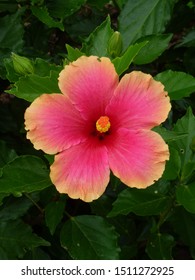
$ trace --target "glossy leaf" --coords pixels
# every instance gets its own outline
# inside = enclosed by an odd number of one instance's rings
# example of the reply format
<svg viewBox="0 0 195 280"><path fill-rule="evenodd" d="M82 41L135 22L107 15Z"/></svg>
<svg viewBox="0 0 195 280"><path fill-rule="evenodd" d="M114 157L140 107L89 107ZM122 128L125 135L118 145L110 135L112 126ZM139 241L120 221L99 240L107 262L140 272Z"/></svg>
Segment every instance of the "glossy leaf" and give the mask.
<svg viewBox="0 0 195 280"><path fill-rule="evenodd" d="M188 133L183 131L182 133L182 131L178 132L171 130L169 130L162 126L158 126L152 129L152 130L156 132L161 135L164 140L169 143L170 143L177 140L182 139L186 137L187 137Z"/></svg>
<svg viewBox="0 0 195 280"><path fill-rule="evenodd" d="M187 97L194 92L195 92L195 78L187 73L174 71L170 70L167 70L167 71L160 73L159 74L155 76L155 80L159 81L164 84L165 88L165 89L168 93L172 101L173 100L178 100L182 98Z"/></svg>
<svg viewBox="0 0 195 280"><path fill-rule="evenodd" d="M90 34L90 35L85 41L81 50L83 52L87 54L88 55L96 55L100 57L105 56L107 56L107 50L108 42L112 35L114 31L113 30L111 27L111 24L110 17L107 17L107 18L101 25L96 28L94 32Z"/></svg>
<svg viewBox="0 0 195 280"><path fill-rule="evenodd" d="M96 216L91 216L83 215L81 216L73 217L68 221L64 225L62 229L60 238L62 246L69 252L73 259L84 259L88 260L93 259L99 260L98 259L119 259L119 250L117 244L117 235L113 227L106 222L102 217Z"/></svg>
<svg viewBox="0 0 195 280"><path fill-rule="evenodd" d="M171 260L172 258L172 248L174 245L174 239L172 235L165 233L156 233L158 234L153 234L150 238L147 244L146 251L149 256L152 260Z"/></svg>
<svg viewBox="0 0 195 280"><path fill-rule="evenodd" d="M31 192L44 189L52 184L49 177L49 172L44 162L40 158L33 156L20 156L15 159L3 167L3 175L0 178L0 192L2 193Z"/></svg>
<svg viewBox="0 0 195 280"><path fill-rule="evenodd" d="M72 61L71 62L76 60L81 56L85 54L83 53L78 49L76 47L76 49L67 44L66 45L67 51L68 53L67 58L68 56L68 60Z"/></svg>
<svg viewBox="0 0 195 280"><path fill-rule="evenodd" d="M58 28L62 31L64 31L64 27L62 22L54 20L49 14L49 13L46 7L45 6L41 7L32 6L31 9L32 12L34 16L36 16L38 19L49 27L52 28Z"/></svg>
<svg viewBox="0 0 195 280"><path fill-rule="evenodd" d="M186 210L192 213L195 213L195 182L192 183L187 185L181 185L177 187L176 194L177 199L178 203L182 205Z"/></svg>
<svg viewBox="0 0 195 280"><path fill-rule="evenodd" d="M186 34L182 40L183 41L176 46L178 47L195 47L195 30L191 30L187 35Z"/></svg>
<svg viewBox="0 0 195 280"><path fill-rule="evenodd" d="M143 41L145 42L137 43L134 45L129 46L125 52L121 57L118 57L112 60L112 62L114 65L117 73L120 75L126 70L127 70L130 65L134 60L136 56L140 51L147 43L147 41Z"/></svg>
<svg viewBox="0 0 195 280"><path fill-rule="evenodd" d="M120 193L118 197L114 203L113 204L113 208L109 214L107 216L112 217L116 216L120 214L125 215L131 212L132 212L138 215L145 216L152 215L156 215L163 211L164 210L169 206L170 202L169 198L166 196L158 193L158 191L151 191L148 189L137 189L134 188L130 189L126 189Z"/></svg>
<svg viewBox="0 0 195 280"><path fill-rule="evenodd" d="M179 240L183 243L182 244L188 245L190 250L195 249L195 237L194 239L195 233L195 215L188 212L182 207L176 207L169 220L169 223L170 221L173 228L173 231L179 236Z"/></svg>
<svg viewBox="0 0 195 280"><path fill-rule="evenodd" d="M34 234L31 229L28 225L19 220L15 220L17 221L5 222L0 223L0 259L15 259L22 258L23 256L26 252L26 250L31 250L36 247L41 246L49 246L49 242L48 242Z"/></svg>
<svg viewBox="0 0 195 280"><path fill-rule="evenodd" d="M13 220L15 220L18 218L22 217L33 204L32 200L33 201L37 201L36 200L37 195L33 194L28 198L25 196L18 197L16 198L12 196L9 197L6 201L5 205L1 208L0 209L0 218L1 222L5 222Z"/></svg>
<svg viewBox="0 0 195 280"><path fill-rule="evenodd" d="M38 75L34 74L31 74L27 76L21 77L15 84L15 88L11 88L13 89L7 91L7 92L12 94L27 101L31 102L42 94L47 93L59 93L60 91L58 87L58 79L59 73L55 71L50 71L50 76L42 77Z"/></svg>
<svg viewBox="0 0 195 280"><path fill-rule="evenodd" d="M193 154L192 149L191 151L190 145L192 142L192 140L195 135L195 117L192 112L191 108L189 108L185 116L178 120L174 128L174 131L177 133L187 133L187 136L178 140L174 142L174 147L177 148L178 151L181 158L182 164L182 168L190 161Z"/></svg>
<svg viewBox="0 0 195 280"><path fill-rule="evenodd" d="M65 21L65 27L69 37L76 42L76 47L77 46L84 45L85 43L86 38L88 38L95 30L100 25L105 18L105 16L101 18L98 11L96 9L95 13L93 8L92 10L93 12L87 18L85 12L82 11L86 11L84 7L82 10L69 18L68 17ZM69 42L65 42L69 44L71 43ZM75 45L72 45L72 47L75 47Z"/></svg>
<svg viewBox="0 0 195 280"><path fill-rule="evenodd" d="M0 139L0 167L2 167L17 157L17 155L15 151L15 150L12 149L7 146L5 141L1 141Z"/></svg>
<svg viewBox="0 0 195 280"><path fill-rule="evenodd" d="M4 66L6 70L7 74L6 72L6 77L10 82L14 82L18 81L19 77L20 77L18 73L15 72L12 59L10 58L6 58L2 61L4 61Z"/></svg>
<svg viewBox="0 0 195 280"><path fill-rule="evenodd" d="M194 18L193 1L165 0L46 0L11 0L1 0L0 5L1 14L0 23L0 177L0 259L45 260L80 260L85 259L89 260L176 259L195 259L195 115L195 87ZM165 122L151 130L160 135L169 146L170 155L161 178L151 186L145 189L129 188L111 173L108 186L102 196L90 203L71 198L67 194L59 193L50 180L50 167L55 159L55 155L47 155L42 150L37 151L27 138L24 126L24 113L29 104L42 94L60 93L58 86L59 72L70 63L83 55L90 56L107 57L111 60L120 78L127 73L138 71L149 74L163 83L170 96L172 107ZM90 125L90 120L86 119L86 130ZM8 278L8 270L6 275L1 275L2 280ZM139 88L141 97L143 83ZM97 115L92 121L95 125ZM85 85L78 84L85 89ZM143 106L147 106L147 99ZM139 103L139 98L135 100Z"/></svg>
<svg viewBox="0 0 195 280"><path fill-rule="evenodd" d="M166 163L165 170L163 174L163 179L169 180L173 180L179 177L180 172L181 168L181 159L177 150L171 147L169 149L170 154L170 158Z"/></svg>
<svg viewBox="0 0 195 280"><path fill-rule="evenodd" d="M47 204L47 205L45 209L45 217L46 225L47 225L49 229L51 234L54 234L55 230L57 226L60 222L63 216L64 209L65 207L65 203L62 201L54 201Z"/></svg>
<svg viewBox="0 0 195 280"><path fill-rule="evenodd" d="M36 247L34 248L30 251L29 251L25 254L24 259L31 260L39 260L37 261L44 260L50 260L50 258L48 254L42 249L40 248L42 247Z"/></svg>
<svg viewBox="0 0 195 280"><path fill-rule="evenodd" d="M156 35L150 35L145 37L140 40L142 41L146 41L148 42L139 52L136 56L134 60L134 63L139 65L144 64L150 63L157 59L168 47L170 41L172 37L172 34L158 34Z"/></svg>
<svg viewBox="0 0 195 280"><path fill-rule="evenodd" d="M191 182L191 177L193 177L193 174L195 170L195 161L191 161L190 159L190 161L186 163L183 167L182 171L181 178L180 177L181 182L186 182L187 184L190 180Z"/></svg>
<svg viewBox="0 0 195 280"><path fill-rule="evenodd" d="M171 17L172 11L174 6L175 0L169 0L171 1L163 0L139 0L135 1L127 1L122 10L119 17L119 31L123 37L124 49L126 49L128 45L134 43L138 39L147 35L157 34L163 32L164 32L166 24L168 23Z"/></svg>
<svg viewBox="0 0 195 280"><path fill-rule="evenodd" d="M63 19L64 19L69 16L76 12L76 11L80 9L80 7L87 1L85 0L65 0L67 1L62 0L58 0L52 1L54 0L48 0L47 2L47 6L51 15L58 18Z"/></svg>
<svg viewBox="0 0 195 280"><path fill-rule="evenodd" d="M33 74L35 74L38 76L45 77L50 76L51 72L52 71L57 72L59 72L63 69L61 68L63 67L52 64L43 59L39 58L36 58L35 61L31 60L31 62L33 66ZM15 71L12 59L8 58L6 59L4 59L4 65L7 71L7 79L12 82L17 82L19 79L21 75L20 75ZM27 74L27 76L29 75L31 74Z"/></svg>
<svg viewBox="0 0 195 280"><path fill-rule="evenodd" d="M49 62L45 60L40 58L36 58L34 62L34 74L38 75L42 77L50 76L51 75L51 71L56 72L60 72L62 69L62 67L58 65L50 63Z"/></svg>
<svg viewBox="0 0 195 280"><path fill-rule="evenodd" d="M24 29L21 22L21 16L24 11L24 9L17 9L19 10L15 13L10 15L6 15L6 16L1 18L0 21L0 48L8 49L11 51L16 51L14 52L20 51L23 45L23 39Z"/></svg>

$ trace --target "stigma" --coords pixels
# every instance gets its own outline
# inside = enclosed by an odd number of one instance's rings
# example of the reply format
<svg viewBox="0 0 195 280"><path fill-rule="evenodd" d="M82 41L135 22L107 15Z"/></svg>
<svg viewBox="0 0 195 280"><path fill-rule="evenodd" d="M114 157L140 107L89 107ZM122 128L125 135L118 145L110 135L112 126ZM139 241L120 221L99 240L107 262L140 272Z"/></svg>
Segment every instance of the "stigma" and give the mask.
<svg viewBox="0 0 195 280"><path fill-rule="evenodd" d="M101 116L96 122L96 130L101 133L103 133L107 132L110 128L111 124L109 118L106 116Z"/></svg>

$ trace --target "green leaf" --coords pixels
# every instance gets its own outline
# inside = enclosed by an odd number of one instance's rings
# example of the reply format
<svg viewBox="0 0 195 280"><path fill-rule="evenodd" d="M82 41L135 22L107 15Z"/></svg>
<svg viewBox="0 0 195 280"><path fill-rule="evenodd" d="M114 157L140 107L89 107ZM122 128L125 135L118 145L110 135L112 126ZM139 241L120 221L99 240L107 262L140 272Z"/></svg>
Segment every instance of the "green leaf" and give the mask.
<svg viewBox="0 0 195 280"><path fill-rule="evenodd" d="M100 12L94 9L92 9L92 13L88 14L86 17L86 13L82 11L82 13L78 13L66 19L65 22L66 31L70 37L73 41L80 45L83 44L86 38L102 23L104 19L100 16Z"/></svg>
<svg viewBox="0 0 195 280"><path fill-rule="evenodd" d="M19 8L16 12L10 15L2 16L0 19L0 76L4 79L6 79L6 72L4 64L4 59L9 58L11 52L20 52L22 51L23 43L24 27L21 21L21 17L24 12L25 8ZM11 5L9 1L9 6Z"/></svg>
<svg viewBox="0 0 195 280"><path fill-rule="evenodd" d="M6 58L2 61L4 61L4 66L6 70L7 74L6 72L6 77L10 82L14 82L18 81L18 80L20 76L19 74L15 72L12 59L8 58Z"/></svg>
<svg viewBox="0 0 195 280"><path fill-rule="evenodd" d="M145 37L138 41L139 42L148 41L148 43L141 49L137 55L134 60L134 63L139 65L144 64L150 63L157 59L167 48L172 37L172 34L160 34L156 35L150 35Z"/></svg>
<svg viewBox="0 0 195 280"><path fill-rule="evenodd" d="M62 69L62 67L58 65L52 64L45 60L40 58L36 58L34 62L34 74L41 76L41 77L50 76L51 72L52 71L57 72L59 73Z"/></svg>
<svg viewBox="0 0 195 280"><path fill-rule="evenodd" d="M192 112L191 108L189 108L185 116L178 120L174 128L174 132L179 133L186 133L187 135L186 137L179 139L178 140L174 142L174 146L178 151L180 155L182 164L182 169L191 159L193 155L193 153L190 147L190 145L192 142L192 140L195 135L195 117Z"/></svg>
<svg viewBox="0 0 195 280"><path fill-rule="evenodd" d="M81 52L83 52L87 55L96 55L100 57L108 55L107 48L109 40L114 32L112 28L111 27L111 23L109 15L106 20L99 26L95 29L85 41L81 50Z"/></svg>
<svg viewBox="0 0 195 280"><path fill-rule="evenodd" d="M85 54L83 53L78 49L76 47L76 49L67 44L66 43L66 47L68 54L67 56L68 60L72 61L71 62L76 60L83 55Z"/></svg>
<svg viewBox="0 0 195 280"><path fill-rule="evenodd" d="M11 220L15 220L20 217L22 217L33 204L32 201L33 199L33 201L36 199L36 195L34 194L30 197L32 200L31 200L28 198L24 196L15 198L16 197L11 196L7 199L6 199L5 203L0 211L0 218L1 222L3 222Z"/></svg>
<svg viewBox="0 0 195 280"><path fill-rule="evenodd" d="M161 136L166 142L170 143L170 142L185 138L188 134L188 133L179 132L167 130L167 129L161 126L158 126L152 129L152 130L156 132L161 135Z"/></svg>
<svg viewBox="0 0 195 280"><path fill-rule="evenodd" d="M195 233L195 215L188 212L182 207L176 207L173 212L169 219L169 221L172 227L172 229L178 236L179 234L179 240L181 244L183 244L188 245L190 250L195 249L195 237L194 239Z"/></svg>
<svg viewBox="0 0 195 280"><path fill-rule="evenodd" d="M187 185L181 185L177 187L176 191L176 195L178 203L182 205L186 210L192 213L195 213L195 182L192 183ZM195 165L194 166L195 168Z"/></svg>
<svg viewBox="0 0 195 280"><path fill-rule="evenodd" d="M13 94L18 97L27 101L31 102L42 94L47 93L60 93L60 91L58 87L58 79L59 73L55 71L50 71L50 76L42 77L38 75L34 74L29 74L31 75L21 77L15 84L15 88L10 89L12 90L7 90L6 92Z"/></svg>
<svg viewBox="0 0 195 280"><path fill-rule="evenodd" d="M0 167L2 167L8 163L9 162L16 158L17 156L16 151L12 149L7 147L6 142L0 140Z"/></svg>
<svg viewBox="0 0 195 280"><path fill-rule="evenodd" d="M53 155L45 154L44 156L47 161L48 161L49 165L52 165L54 161L55 155Z"/></svg>
<svg viewBox="0 0 195 280"><path fill-rule="evenodd" d="M186 182L187 184L190 180L192 176L193 178L193 174L195 170L195 161L190 161L186 163L183 167L181 177L181 182Z"/></svg>
<svg viewBox="0 0 195 280"><path fill-rule="evenodd" d="M26 251L39 246L50 246L49 242L48 242L34 234L32 232L30 227L19 220L15 220L17 221L4 222L0 223L0 259L15 259L22 258Z"/></svg>
<svg viewBox="0 0 195 280"><path fill-rule="evenodd" d="M5 80L7 79L6 74L7 74L4 63L5 59L9 58L11 52L10 50L6 48L7 49L1 49L0 47L0 77Z"/></svg>
<svg viewBox="0 0 195 280"><path fill-rule="evenodd" d="M133 188L131 189L126 189L121 192L116 200L113 204L113 208L112 210L108 215L108 217L111 217L116 216L120 214L125 215L131 212L141 216L155 215L159 214L163 211L170 205L170 201L169 197L165 196L166 195L159 194L157 190L154 191L149 188L147 189L137 189Z"/></svg>
<svg viewBox="0 0 195 280"><path fill-rule="evenodd" d="M158 234L153 234L148 241L146 249L146 251L149 256L152 260L171 260L172 258L172 248L174 245L174 240L173 236L170 235L165 233L161 234L162 233L156 233Z"/></svg>
<svg viewBox="0 0 195 280"><path fill-rule="evenodd" d="M31 10L34 16L36 16L39 20L45 24L50 28L58 28L62 31L64 31L64 27L62 22L61 21L57 21L52 18L49 14L47 8L48 7L42 6L44 7L39 7L33 6L32 5Z"/></svg>
<svg viewBox="0 0 195 280"><path fill-rule="evenodd" d="M177 47L195 47L195 30L191 30L182 40L183 41L176 46Z"/></svg>
<svg viewBox="0 0 195 280"><path fill-rule="evenodd" d="M117 235L113 227L106 222L106 220L101 217L97 216L90 216L85 215L72 218L64 224L61 233L60 238L62 246L69 252L73 259L83 259L87 260L96 259L109 259L111 260L119 258L119 250L117 244Z"/></svg>
<svg viewBox="0 0 195 280"><path fill-rule="evenodd" d="M174 6L175 0L139 0L135 1L127 1L122 10L119 17L119 31L123 37L124 49L126 49L129 45L133 43L138 39L147 35L157 34L164 32L166 24L167 24L171 17L172 11Z"/></svg>
<svg viewBox="0 0 195 280"><path fill-rule="evenodd" d="M58 0L52 1L54 0L48 0L47 2L47 6L51 15L58 18L63 19L64 19L79 10L82 5L85 4L86 0Z"/></svg>
<svg viewBox="0 0 195 280"><path fill-rule="evenodd" d="M177 178L179 176L181 168L181 159L177 150L171 147L169 149L170 155L170 159L167 161L164 173L163 174L163 179L169 180L173 180Z"/></svg>
<svg viewBox="0 0 195 280"><path fill-rule="evenodd" d="M63 212L64 212L65 205L64 201L52 201L46 206L45 211L45 217L46 225L47 225L49 229L51 234L53 235L57 226L60 222L63 216Z"/></svg>
<svg viewBox="0 0 195 280"><path fill-rule="evenodd" d="M194 91L195 93L195 78L192 76L183 72L174 71L170 70L167 70L155 76L155 80L159 81L165 85L165 89L168 93L171 100L177 100L190 96Z"/></svg>
<svg viewBox="0 0 195 280"><path fill-rule="evenodd" d="M49 260L51 259L49 255L43 250L42 251L41 247L35 247L37 248L33 248L30 252L29 250L24 256L23 259L26 260L39 260L37 261L44 260Z"/></svg>
<svg viewBox="0 0 195 280"><path fill-rule="evenodd" d="M35 74L39 76L44 77L50 76L51 72L50 74L51 71L57 72L59 73L62 69L62 67L54 64L50 64L49 62L44 60L40 58L36 58L35 61L31 61L33 69L33 74ZM20 75L15 71L12 59L8 58L4 59L4 65L6 69L7 73L6 78L11 82L17 82L19 79L21 75ZM31 74L27 74L27 76L29 75Z"/></svg>
<svg viewBox="0 0 195 280"><path fill-rule="evenodd" d="M137 43L134 45L129 46L125 52L121 57L118 57L112 60L112 62L114 65L117 73L120 75L126 70L127 70L130 65L136 56L139 52L147 43L147 41L143 41L145 42Z"/></svg>
<svg viewBox="0 0 195 280"><path fill-rule="evenodd" d="M15 52L20 51L23 45L23 38L24 30L23 26L21 22L21 16L24 11L24 9L19 9L16 13L2 17L0 20L0 48L5 48Z"/></svg>
<svg viewBox="0 0 195 280"><path fill-rule="evenodd" d="M3 167L3 174L0 178L0 193L5 193L26 192L31 192L44 189L52 184L49 177L49 172L44 162L40 158L33 156L20 156L15 159Z"/></svg>

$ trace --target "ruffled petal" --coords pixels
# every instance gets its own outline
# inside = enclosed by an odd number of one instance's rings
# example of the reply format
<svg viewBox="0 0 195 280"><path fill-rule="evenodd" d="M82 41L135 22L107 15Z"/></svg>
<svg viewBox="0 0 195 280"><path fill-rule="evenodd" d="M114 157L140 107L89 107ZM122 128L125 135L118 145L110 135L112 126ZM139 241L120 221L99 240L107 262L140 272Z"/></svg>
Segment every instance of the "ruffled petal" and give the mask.
<svg viewBox="0 0 195 280"><path fill-rule="evenodd" d="M89 202L98 198L103 194L109 182L109 176L110 172L108 162L108 158L107 151L105 147L94 142L87 141L76 146L70 148L55 156L54 164L51 167L51 171L50 176L53 183L56 187L59 192L68 194L71 198L75 199L79 198L84 201Z"/></svg>
<svg viewBox="0 0 195 280"><path fill-rule="evenodd" d="M93 56L88 57L84 56L66 66L61 72L59 76L59 87L62 93L68 96L73 103L86 119L92 119L92 117L95 122L101 115L104 115L106 106L109 102L118 83L118 76L113 65L109 59L104 57L100 58Z"/></svg>
<svg viewBox="0 0 195 280"><path fill-rule="evenodd" d="M117 176L124 183L129 187L144 188L151 185L162 176L165 166L165 161L169 159L169 152L168 147L160 135L152 131L148 131L144 130L140 131L130 131L126 129L119 129L116 133L110 140L107 144L108 154L110 167L115 176Z"/></svg>
<svg viewBox="0 0 195 280"><path fill-rule="evenodd" d="M164 91L164 87L161 83L154 80L151 75L147 74L138 71L134 71L129 74L126 74L121 80L115 92L115 94L107 108L106 113L116 127L125 127L131 129L149 129L154 127L165 121L171 108L170 101L166 91Z"/></svg>
<svg viewBox="0 0 195 280"><path fill-rule="evenodd" d="M70 102L68 98L61 94L43 94L34 101L27 109L25 113L25 128L27 131L27 139L30 139L36 149L41 149L45 152L49 154L54 154L79 143L86 139L86 121L82 118L80 114L74 107Z"/></svg>

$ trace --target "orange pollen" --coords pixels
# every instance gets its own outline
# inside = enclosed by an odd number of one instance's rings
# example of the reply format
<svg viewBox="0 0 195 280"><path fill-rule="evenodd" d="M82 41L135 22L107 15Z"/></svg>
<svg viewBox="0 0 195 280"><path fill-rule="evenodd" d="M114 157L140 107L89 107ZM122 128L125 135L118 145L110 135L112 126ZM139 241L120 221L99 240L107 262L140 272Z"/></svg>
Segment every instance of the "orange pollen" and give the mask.
<svg viewBox="0 0 195 280"><path fill-rule="evenodd" d="M106 116L102 116L97 120L96 125L97 132L98 131L101 133L107 132L110 128L111 125L108 117Z"/></svg>

